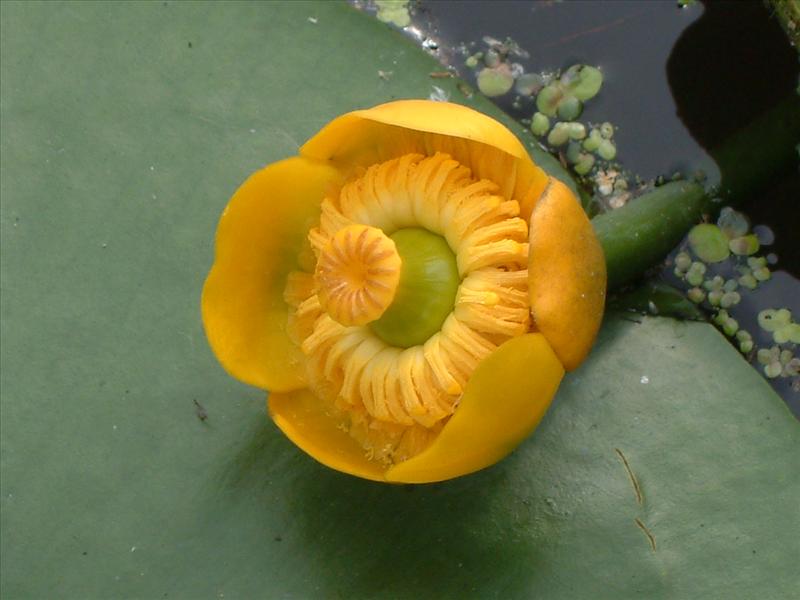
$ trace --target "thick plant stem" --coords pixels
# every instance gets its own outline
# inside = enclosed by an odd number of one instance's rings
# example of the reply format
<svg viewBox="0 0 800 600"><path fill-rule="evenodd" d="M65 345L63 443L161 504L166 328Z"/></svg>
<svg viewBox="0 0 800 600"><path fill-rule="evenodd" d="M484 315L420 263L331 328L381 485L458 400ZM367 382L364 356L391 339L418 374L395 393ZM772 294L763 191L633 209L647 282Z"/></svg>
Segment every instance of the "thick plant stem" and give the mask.
<svg viewBox="0 0 800 600"><path fill-rule="evenodd" d="M739 131L711 152L721 171L722 178L718 189L707 191L697 183L682 181L668 183L649 192L620 209L595 217L592 222L606 255L609 291L629 282L663 259L680 241L690 227L698 222L703 214L714 216L722 204L737 204L756 194L773 180L797 165L797 152L795 145L800 138L800 99L794 95L789 97ZM711 197L720 197L719 202L712 202Z"/></svg>
<svg viewBox="0 0 800 600"><path fill-rule="evenodd" d="M608 285L609 291L630 281L664 258L680 241L687 230L699 220L704 211L708 210L710 201L703 187L696 183L684 181L668 183L646 194L622 208L595 217L592 222L605 253L608 273Z"/></svg>

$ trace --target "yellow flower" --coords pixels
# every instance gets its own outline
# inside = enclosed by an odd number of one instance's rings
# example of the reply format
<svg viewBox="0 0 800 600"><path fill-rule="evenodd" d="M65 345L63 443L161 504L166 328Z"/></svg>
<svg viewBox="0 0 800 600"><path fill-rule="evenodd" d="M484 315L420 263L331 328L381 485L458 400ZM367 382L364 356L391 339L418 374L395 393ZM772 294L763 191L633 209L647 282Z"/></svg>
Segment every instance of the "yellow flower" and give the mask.
<svg viewBox="0 0 800 600"><path fill-rule="evenodd" d="M535 428L548 407L564 373L577 367L589 352L600 325L605 299L606 274L603 254L590 223L569 188L537 167L515 135L493 119L460 105L408 99L350 113L333 120L300 149L299 155L270 165L252 175L235 194L224 211L217 230L215 260L202 293L203 320L211 347L226 370L241 381L269 390L268 407L274 422L295 444L326 466L361 477L379 481L420 483L445 480L487 467L507 455Z"/></svg>

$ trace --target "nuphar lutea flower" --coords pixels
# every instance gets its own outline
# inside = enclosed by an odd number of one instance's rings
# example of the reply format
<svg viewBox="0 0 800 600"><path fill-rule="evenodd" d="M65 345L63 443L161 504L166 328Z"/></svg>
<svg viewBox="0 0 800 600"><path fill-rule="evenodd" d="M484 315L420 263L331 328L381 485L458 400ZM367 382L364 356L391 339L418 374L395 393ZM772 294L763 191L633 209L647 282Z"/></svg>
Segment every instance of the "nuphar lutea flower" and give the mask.
<svg viewBox="0 0 800 600"><path fill-rule="evenodd" d="M587 218L570 189L538 168L513 134L491 118L459 105L410 99L350 113L333 120L301 148L298 156L269 165L251 176L232 197L221 218L216 237L216 257L202 295L203 320L211 346L224 367L237 379L269 390L268 409L275 423L294 443L324 465L368 479L397 482L425 482L445 480L489 466L507 455L534 429L548 407L564 373L582 363L594 340L603 314L606 283L604 256Z"/></svg>

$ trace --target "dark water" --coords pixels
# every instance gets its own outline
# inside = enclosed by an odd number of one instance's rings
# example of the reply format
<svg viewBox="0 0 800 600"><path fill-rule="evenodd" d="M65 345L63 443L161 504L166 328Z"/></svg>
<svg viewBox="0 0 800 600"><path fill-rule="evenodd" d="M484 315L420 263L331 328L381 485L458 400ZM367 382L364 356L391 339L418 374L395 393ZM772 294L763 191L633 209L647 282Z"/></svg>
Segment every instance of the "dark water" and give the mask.
<svg viewBox="0 0 800 600"><path fill-rule="evenodd" d="M425 39L439 60L474 85L476 71L464 66L467 55L486 50L485 35L502 41L509 37L528 54L512 56L527 73L554 72L579 63L599 66L605 75L601 93L587 103L580 120L585 123L613 122L620 164L645 181L679 172L689 175L702 169L710 186L725 178L712 157L714 150L734 133L796 91L800 71L798 57L780 27L760 1L729 1L697 2L681 8L675 0L466 1L422 0L411 3L412 25L405 30L418 40ZM766 224L775 234L774 243L763 250L779 257L772 280L747 293L731 313L753 335L757 346L770 347L770 334L759 330L756 316L762 309L788 307L800 321L800 243L800 173L795 159L784 165L777 175L745 195L739 206L755 224ZM534 101L512 91L493 100L510 115L524 122L536 111ZM800 418L799 378L776 378L770 382Z"/></svg>
<svg viewBox="0 0 800 600"><path fill-rule="evenodd" d="M776 21L771 19L760 2L726 2L696 3L680 9L674 0L582 1L496 1L492 2L440 0L417 2L413 21L438 42L441 62L452 65L468 80L474 74L463 66L463 55L458 49L485 50L484 35L502 40L509 36L531 55L527 58L514 57L528 72L555 71L580 62L602 67L605 77L602 92L588 103L580 120L591 122L609 121L619 127L615 136L626 167L644 178L704 168L713 184L717 169L708 151L756 116L792 92L797 84L798 60ZM531 99L517 109L513 92L494 100L512 116L528 119L535 110Z"/></svg>

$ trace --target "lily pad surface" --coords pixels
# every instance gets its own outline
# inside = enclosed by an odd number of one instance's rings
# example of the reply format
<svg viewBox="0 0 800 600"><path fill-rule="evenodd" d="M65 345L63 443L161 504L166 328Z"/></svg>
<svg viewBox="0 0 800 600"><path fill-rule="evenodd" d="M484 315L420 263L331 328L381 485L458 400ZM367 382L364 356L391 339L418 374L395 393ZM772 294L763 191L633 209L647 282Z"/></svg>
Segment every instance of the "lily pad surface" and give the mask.
<svg viewBox="0 0 800 600"><path fill-rule="evenodd" d="M429 96L435 61L377 20L336 3L3 3L2 9L2 155L0 246L2 261L1 427L2 527L0 594L4 598L564 598L786 598L798 590L800 429L781 400L711 325L647 318L638 323L610 315L589 361L568 377L538 431L509 458L491 469L446 484L390 487L329 471L296 449L266 418L264 392L240 384L223 373L206 344L200 321L199 290L212 259L214 226L228 198L249 173L269 162L292 155L303 141L337 114L395 98ZM461 97L456 81L440 80L454 99L498 115L486 99Z"/></svg>

